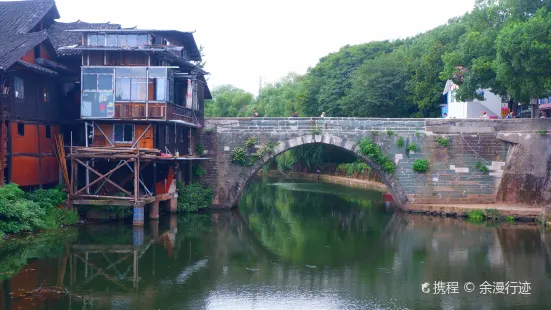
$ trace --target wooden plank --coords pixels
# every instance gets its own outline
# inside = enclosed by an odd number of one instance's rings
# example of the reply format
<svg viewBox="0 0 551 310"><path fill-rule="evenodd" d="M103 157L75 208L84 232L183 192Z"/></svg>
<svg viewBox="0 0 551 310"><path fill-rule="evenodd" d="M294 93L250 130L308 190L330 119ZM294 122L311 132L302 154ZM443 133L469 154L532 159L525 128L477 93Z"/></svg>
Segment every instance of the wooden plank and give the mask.
<svg viewBox="0 0 551 310"><path fill-rule="evenodd" d="M71 250L82 251L86 251L90 252L95 251L108 251L113 250L122 251L120 250L127 251L133 251L135 246L131 245L110 245L90 244L74 244L70 246Z"/></svg>
<svg viewBox="0 0 551 310"><path fill-rule="evenodd" d="M108 199L102 200L82 199L78 199L76 200L71 200L71 204L75 205L79 205L100 206L125 206L132 207L136 204L135 203L134 201L114 200L106 200Z"/></svg>
<svg viewBox="0 0 551 310"><path fill-rule="evenodd" d="M130 201L134 199L133 197L112 196L95 195L91 194L90 194L83 194L79 195L75 195L75 196L85 198L93 198L97 199L118 200L125 200Z"/></svg>

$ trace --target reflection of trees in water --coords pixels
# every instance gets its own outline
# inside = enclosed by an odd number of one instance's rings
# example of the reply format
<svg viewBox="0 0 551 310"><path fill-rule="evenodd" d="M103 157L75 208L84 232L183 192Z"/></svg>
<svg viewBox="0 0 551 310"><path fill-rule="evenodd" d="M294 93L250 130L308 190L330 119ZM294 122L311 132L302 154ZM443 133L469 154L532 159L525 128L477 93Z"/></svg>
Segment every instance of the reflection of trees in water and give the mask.
<svg viewBox="0 0 551 310"><path fill-rule="evenodd" d="M364 260L374 254L370 248L371 244L377 240L391 214L383 212L381 208L373 206L369 196L363 199L356 197L346 199L329 193L291 190L277 186L267 186L259 182L249 184L245 192L239 208L256 238L267 248L283 259L294 264L327 266L338 265L348 262Z"/></svg>

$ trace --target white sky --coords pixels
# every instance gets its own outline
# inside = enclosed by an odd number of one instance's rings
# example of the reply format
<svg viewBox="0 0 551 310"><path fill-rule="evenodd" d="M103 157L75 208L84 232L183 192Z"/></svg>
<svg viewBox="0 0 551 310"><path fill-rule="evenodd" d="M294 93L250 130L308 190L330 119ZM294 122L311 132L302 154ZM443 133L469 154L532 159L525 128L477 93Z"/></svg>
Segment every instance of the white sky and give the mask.
<svg viewBox="0 0 551 310"><path fill-rule="evenodd" d="M56 0L61 17L60 21L69 22L80 20L88 22L107 22L118 23L125 27L168 29L187 31L196 30L195 37L198 45L204 45L207 63L206 70L210 72L209 83L210 88L223 84L230 84L257 94L260 76L266 82L273 82L290 72L304 73L308 67L314 66L320 58L347 44L351 45L377 40L405 38L446 23L449 18L461 15L474 7L474 0L341 0L335 1L317 0L157 0L142 2L135 0Z"/></svg>

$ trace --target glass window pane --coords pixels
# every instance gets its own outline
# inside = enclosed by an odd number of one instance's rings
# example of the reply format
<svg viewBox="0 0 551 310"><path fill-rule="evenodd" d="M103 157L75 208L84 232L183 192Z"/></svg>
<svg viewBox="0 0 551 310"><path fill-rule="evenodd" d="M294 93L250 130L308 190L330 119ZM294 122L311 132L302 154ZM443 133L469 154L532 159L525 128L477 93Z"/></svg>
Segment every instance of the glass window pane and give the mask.
<svg viewBox="0 0 551 310"><path fill-rule="evenodd" d="M124 141L127 142L132 142L133 140L134 130L133 125L127 124L125 125L124 126Z"/></svg>
<svg viewBox="0 0 551 310"><path fill-rule="evenodd" d="M100 46L105 46L105 35L101 34L98 34L97 37L97 45Z"/></svg>
<svg viewBox="0 0 551 310"><path fill-rule="evenodd" d="M166 78L167 74L166 68L159 68L149 67L148 70L149 71L148 73L150 78Z"/></svg>
<svg viewBox="0 0 551 310"><path fill-rule="evenodd" d="M88 37L88 46L97 46L97 35L95 34L90 34Z"/></svg>
<svg viewBox="0 0 551 310"><path fill-rule="evenodd" d="M165 101L166 99L166 88L167 86L166 79L161 78L157 78L156 80L155 78L155 100L161 101Z"/></svg>
<svg viewBox="0 0 551 310"><path fill-rule="evenodd" d="M116 71L116 77L132 77L132 69L130 68L117 68Z"/></svg>
<svg viewBox="0 0 551 310"><path fill-rule="evenodd" d="M137 42L138 40L137 35L133 34L135 35L127 35L127 43L129 47L136 47L138 43Z"/></svg>
<svg viewBox="0 0 551 310"><path fill-rule="evenodd" d="M144 101L146 100L147 90L147 80L144 78L133 78L131 84L131 100L134 101Z"/></svg>
<svg viewBox="0 0 551 310"><path fill-rule="evenodd" d="M148 36L146 35L138 35L138 46L149 45L148 38Z"/></svg>
<svg viewBox="0 0 551 310"><path fill-rule="evenodd" d="M82 92L81 105L81 116L84 117L91 117L92 115L92 107L95 102L97 102L97 99L98 93L94 92L84 92L83 94Z"/></svg>
<svg viewBox="0 0 551 310"><path fill-rule="evenodd" d="M113 76L111 75L99 75L98 78L99 79L98 88L100 90L113 90Z"/></svg>
<svg viewBox="0 0 551 310"><path fill-rule="evenodd" d="M117 35L115 34L110 34L106 36L106 46L117 46Z"/></svg>
<svg viewBox="0 0 551 310"><path fill-rule="evenodd" d="M127 36L125 35L118 35L118 46L121 47L127 46Z"/></svg>
<svg viewBox="0 0 551 310"><path fill-rule="evenodd" d="M97 79L98 75L94 74L84 74L82 84L83 90L97 90Z"/></svg>
<svg viewBox="0 0 551 310"><path fill-rule="evenodd" d="M131 91L131 78L117 78L116 81L116 100L122 101L129 100L131 99L131 95L130 97Z"/></svg>
<svg viewBox="0 0 551 310"><path fill-rule="evenodd" d="M124 139L124 126L121 124L115 124L114 127L114 141L117 142L122 142Z"/></svg>
<svg viewBox="0 0 551 310"><path fill-rule="evenodd" d="M146 68L142 67L140 68L132 68L132 77L146 78Z"/></svg>

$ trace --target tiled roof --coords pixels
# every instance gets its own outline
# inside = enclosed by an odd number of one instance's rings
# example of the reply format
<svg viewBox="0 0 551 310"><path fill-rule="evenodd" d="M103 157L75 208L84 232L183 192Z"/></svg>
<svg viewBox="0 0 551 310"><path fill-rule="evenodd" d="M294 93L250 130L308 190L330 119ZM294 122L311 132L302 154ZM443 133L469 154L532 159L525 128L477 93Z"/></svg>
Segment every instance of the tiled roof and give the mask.
<svg viewBox="0 0 551 310"><path fill-rule="evenodd" d="M168 35L176 36L182 39L188 56L192 60L197 61L201 61L201 54L193 35L193 32L185 32L176 30L156 29L136 29L134 26L133 28L101 29L102 34L103 33L162 33ZM86 33L89 32L97 32L93 29L88 29L83 27L81 28L74 28L67 31L70 32Z"/></svg>
<svg viewBox="0 0 551 310"><path fill-rule="evenodd" d="M50 12L51 12L53 18L59 18L59 14L53 0L35 0L31 1L0 1L0 36L16 34L24 34L29 32L35 26Z"/></svg>
<svg viewBox="0 0 551 310"><path fill-rule="evenodd" d="M121 28L121 25L108 23L88 23L80 21L70 23L65 23L55 22L52 26L47 29L48 34L53 45L60 55L64 56L71 55L80 55L82 51L71 49L61 49L62 47L75 46L82 44L82 33L69 31L75 29L94 29L98 30L115 29Z"/></svg>
<svg viewBox="0 0 551 310"><path fill-rule="evenodd" d="M58 75L58 73L54 71L43 67L39 65L26 62L22 60L17 60L16 63L20 65L24 66L30 69L37 71L37 72L46 74L51 75Z"/></svg>
<svg viewBox="0 0 551 310"><path fill-rule="evenodd" d="M75 71L70 68L69 68L64 65L51 60L46 59L42 58L38 58L36 59L35 60L35 64L54 70L60 70L72 72Z"/></svg>
<svg viewBox="0 0 551 310"><path fill-rule="evenodd" d="M27 53L30 50L48 38L46 32L35 32L37 33L23 34L18 34L10 36L0 36L0 70L4 70L8 68Z"/></svg>

